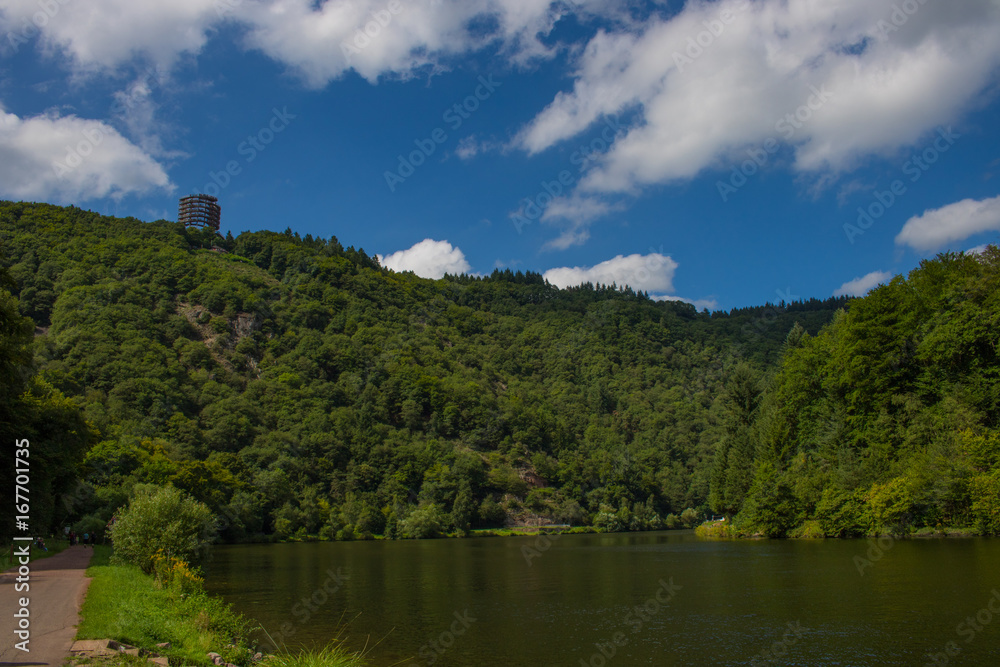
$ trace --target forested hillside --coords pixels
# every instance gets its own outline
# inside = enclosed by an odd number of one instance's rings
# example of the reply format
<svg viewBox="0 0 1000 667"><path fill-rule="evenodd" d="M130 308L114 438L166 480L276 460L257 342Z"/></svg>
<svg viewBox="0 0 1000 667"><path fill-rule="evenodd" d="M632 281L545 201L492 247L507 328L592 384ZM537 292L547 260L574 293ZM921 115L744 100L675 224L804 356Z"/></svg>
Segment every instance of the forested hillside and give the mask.
<svg viewBox="0 0 1000 667"><path fill-rule="evenodd" d="M774 536L817 534L840 536L890 533L904 535L920 529L970 527L980 534L1000 535L1000 250L990 245L982 255L946 254L852 302L849 312L840 313L818 336L794 335L778 372L771 379L746 366L730 375L726 435L717 455L711 501L716 510L736 515L736 532Z"/></svg>
<svg viewBox="0 0 1000 667"><path fill-rule="evenodd" d="M301 238L290 230L215 237L171 223L109 218L71 207L3 202L0 206L1 269L9 275L0 304L4 423L54 462L36 469L34 494L55 500L39 510L35 521L100 529L139 483L173 484L206 503L222 517L226 540L315 535L346 540L369 535L416 536L535 520L588 525L608 530L671 527L707 511L716 448L733 449L731 377L769 374L783 356L789 334L796 351L775 382L787 392L808 392L783 408L808 418L800 404L820 391L791 378L825 355L832 333L813 336L848 303L843 299L772 305L709 315L680 302L657 302L626 288L587 285L560 291L535 274L496 272L490 277L447 277L437 282L386 270L365 253L332 239ZM784 447L797 452L814 432L790 429ZM792 454L775 459L783 474L797 460ZM983 421L981 412L969 416L970 427ZM730 509L743 503L733 494Z"/></svg>

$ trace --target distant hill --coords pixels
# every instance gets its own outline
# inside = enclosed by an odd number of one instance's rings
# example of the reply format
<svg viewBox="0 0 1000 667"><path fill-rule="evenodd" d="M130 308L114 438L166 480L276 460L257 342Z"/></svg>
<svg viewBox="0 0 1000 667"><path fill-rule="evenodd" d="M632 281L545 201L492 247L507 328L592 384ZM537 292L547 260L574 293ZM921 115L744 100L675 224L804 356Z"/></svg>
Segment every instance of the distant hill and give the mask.
<svg viewBox="0 0 1000 667"><path fill-rule="evenodd" d="M168 222L110 218L73 207L4 202L0 204L0 258L9 278L3 320L8 373L22 384L2 397L13 428L36 434L63 468L49 482L54 503L36 518L53 525L74 521L98 531L138 483L173 484L205 502L223 517L224 538L414 536L531 521L597 525L603 529L643 529L690 524L708 511L713 462L720 447L732 449L730 377L747 372L776 379L777 391L792 392L796 370L825 359L831 334L816 336L849 303L845 298L781 304L707 314L681 302L658 302L630 289L591 284L560 291L535 273L498 271L487 277L450 276L434 281L388 271L362 250L292 232L254 232L223 238ZM843 382L875 382L842 408L882 406L869 393L896 390L891 373L871 360ZM23 388L30 385L59 407L61 422L25 412ZM816 391L810 384L804 402L791 417L807 420ZM804 448L813 431L793 430L794 448ZM778 368L788 344L795 348L791 361ZM974 362L945 351L949 364ZM76 436L59 440L68 423ZM35 364L23 365L30 346Z"/></svg>

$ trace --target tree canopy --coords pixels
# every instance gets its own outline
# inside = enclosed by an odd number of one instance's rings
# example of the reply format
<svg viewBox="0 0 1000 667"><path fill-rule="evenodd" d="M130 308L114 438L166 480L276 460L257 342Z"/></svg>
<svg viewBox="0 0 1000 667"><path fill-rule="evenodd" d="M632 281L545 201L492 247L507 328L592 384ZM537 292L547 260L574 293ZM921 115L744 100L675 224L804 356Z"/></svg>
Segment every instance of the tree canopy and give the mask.
<svg viewBox="0 0 1000 667"><path fill-rule="evenodd" d="M72 518L106 522L140 484L171 485L212 509L227 540L315 535L348 540L379 534L422 536L532 520L636 530L688 524L712 510L743 517L769 534L784 534L809 518L826 522L832 535L864 530L875 524L842 519L851 506L876 503L885 526L897 519L900 489L918 494L906 517L922 520L989 522L996 404L996 256L945 256L863 299L810 300L711 313L611 285L585 285L560 291L538 274L497 270L491 276L448 276L436 281L387 270L363 250L293 232L248 232L224 238L171 223L106 217L73 207L0 202L0 243L9 292L0 292L0 374L12 379L0 409L32 415L40 445L70 431L65 477L52 478L65 510L47 517L52 524ZM943 485L929 482L945 459L968 449L968 468Z"/></svg>

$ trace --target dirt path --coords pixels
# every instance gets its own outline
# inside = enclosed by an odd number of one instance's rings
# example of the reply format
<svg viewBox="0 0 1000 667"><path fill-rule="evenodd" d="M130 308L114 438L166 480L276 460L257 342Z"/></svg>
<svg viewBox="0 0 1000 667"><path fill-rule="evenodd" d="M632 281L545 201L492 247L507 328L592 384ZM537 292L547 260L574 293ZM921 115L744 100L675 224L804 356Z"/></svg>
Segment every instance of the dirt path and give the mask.
<svg viewBox="0 0 1000 667"><path fill-rule="evenodd" d="M77 545L49 558L30 563L29 592L15 591L17 572L13 570L0 575L0 667L11 665L44 665L61 666L69 654L79 620L79 611L90 581L84 574L93 554L93 548ZM20 609L19 600L22 596L29 598L30 630L29 653L14 647L21 639L13 633L17 628L17 620L14 616Z"/></svg>

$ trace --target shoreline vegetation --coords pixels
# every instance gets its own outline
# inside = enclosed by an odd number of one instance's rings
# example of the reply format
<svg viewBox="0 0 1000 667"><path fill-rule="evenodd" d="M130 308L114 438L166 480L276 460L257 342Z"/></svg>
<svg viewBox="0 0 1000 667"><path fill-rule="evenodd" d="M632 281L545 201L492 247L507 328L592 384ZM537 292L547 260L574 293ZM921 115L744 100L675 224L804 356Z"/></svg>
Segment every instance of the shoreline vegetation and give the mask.
<svg viewBox="0 0 1000 667"><path fill-rule="evenodd" d="M275 654L261 655L249 639L255 628L249 620L234 612L229 604L205 592L199 573L182 559L162 557L153 573L145 573L139 566L121 562L109 546L97 545L86 575L92 579L80 613L81 619L77 632L76 640L110 639L167 657L171 666L215 667L214 656L223 665L239 667L363 667L363 655L344 650L336 641L321 649L311 651L281 649ZM145 665L147 660L124 654L107 657L72 660L74 664L130 666Z"/></svg>
<svg viewBox="0 0 1000 667"><path fill-rule="evenodd" d="M817 521L808 521L792 530L786 536L779 538L770 537L762 532L754 532L742 530L728 521L707 521L695 528L695 535L701 538L730 540L751 539L826 539L863 540L872 538L889 537L896 539L959 539L984 537L973 527L926 527L904 531L875 531L864 534L837 536L830 536L825 533Z"/></svg>

